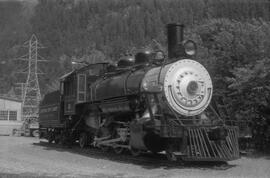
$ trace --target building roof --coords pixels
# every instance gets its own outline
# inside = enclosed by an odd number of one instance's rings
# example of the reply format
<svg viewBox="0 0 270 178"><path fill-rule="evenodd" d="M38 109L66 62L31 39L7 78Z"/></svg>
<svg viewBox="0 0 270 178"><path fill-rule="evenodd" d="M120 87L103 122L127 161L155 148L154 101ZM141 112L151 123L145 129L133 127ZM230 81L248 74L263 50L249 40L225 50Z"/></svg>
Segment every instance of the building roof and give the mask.
<svg viewBox="0 0 270 178"><path fill-rule="evenodd" d="M0 95L0 99L8 100L18 102L20 102L21 104L22 100L14 97L4 96L6 95L4 95Z"/></svg>

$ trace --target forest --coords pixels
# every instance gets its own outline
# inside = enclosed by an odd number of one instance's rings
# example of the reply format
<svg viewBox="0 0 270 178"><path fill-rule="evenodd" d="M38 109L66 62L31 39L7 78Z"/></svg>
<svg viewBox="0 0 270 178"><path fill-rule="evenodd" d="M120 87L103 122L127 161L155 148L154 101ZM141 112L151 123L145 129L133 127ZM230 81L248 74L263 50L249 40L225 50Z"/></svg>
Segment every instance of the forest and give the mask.
<svg viewBox="0 0 270 178"><path fill-rule="evenodd" d="M45 48L39 50L39 54L49 62L39 64L41 71L46 74L39 76L42 95L58 87L58 77L72 70L71 61L78 60L84 60L92 63L100 61L115 62L125 53L147 48L153 49L158 48L166 51L166 23L185 23L185 37L194 40L198 45L198 52L196 59L203 64L209 71L214 83L214 92L223 96L232 116L238 119L252 120L258 114L254 111L260 106L269 106L270 93L270 0L264 0L143 0L44 0L26 1L0 1L0 93L6 93L18 82L25 82L22 75L18 76L18 71L25 63L13 60L27 53L27 49L21 47L34 33Z"/></svg>

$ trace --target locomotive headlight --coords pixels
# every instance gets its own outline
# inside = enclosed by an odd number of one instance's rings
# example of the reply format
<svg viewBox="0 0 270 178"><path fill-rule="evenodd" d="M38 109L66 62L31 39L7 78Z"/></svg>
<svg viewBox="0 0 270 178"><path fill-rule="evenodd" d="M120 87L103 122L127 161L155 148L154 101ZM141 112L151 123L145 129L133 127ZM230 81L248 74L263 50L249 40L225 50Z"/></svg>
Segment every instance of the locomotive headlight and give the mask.
<svg viewBox="0 0 270 178"><path fill-rule="evenodd" d="M192 56L196 54L197 48L196 43L195 42L191 40L188 40L183 43L184 49L186 54Z"/></svg>

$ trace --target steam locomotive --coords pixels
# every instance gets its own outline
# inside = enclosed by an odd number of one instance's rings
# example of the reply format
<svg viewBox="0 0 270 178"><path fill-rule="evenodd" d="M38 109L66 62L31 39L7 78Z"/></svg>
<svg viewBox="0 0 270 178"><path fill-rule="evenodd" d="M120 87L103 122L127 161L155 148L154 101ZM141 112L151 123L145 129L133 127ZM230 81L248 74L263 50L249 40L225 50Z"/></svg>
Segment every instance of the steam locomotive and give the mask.
<svg viewBox="0 0 270 178"><path fill-rule="evenodd" d="M227 161L239 158L238 139L238 131L237 127L226 125L218 115L214 108L210 106L213 90L211 78L206 69L198 61L193 60L197 50L195 42L183 39L184 26L179 24L167 24L168 48L168 58L162 51L148 52L139 52L133 56L128 56L119 60L117 67L107 63L90 64L60 77L60 90L46 94L41 103L39 112L40 138L46 138L49 142L62 143L68 143L79 142L80 147L90 146L99 148L105 151L112 149L115 153L119 154L128 149L132 155L136 156L143 152L150 152L155 153L164 152L169 160L176 160L180 158L187 161Z"/></svg>

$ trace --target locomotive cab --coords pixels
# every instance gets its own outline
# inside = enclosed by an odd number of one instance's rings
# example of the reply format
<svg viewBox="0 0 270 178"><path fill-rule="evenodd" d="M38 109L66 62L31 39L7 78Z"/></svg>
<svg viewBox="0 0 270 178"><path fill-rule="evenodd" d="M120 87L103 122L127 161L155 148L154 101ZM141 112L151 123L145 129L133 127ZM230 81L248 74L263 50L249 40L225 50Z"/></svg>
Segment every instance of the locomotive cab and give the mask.
<svg viewBox="0 0 270 178"><path fill-rule="evenodd" d="M87 91L90 85L98 79L99 77L104 75L107 71L107 69L109 65L108 63L95 63L97 64L92 64L87 66L71 72L65 75L60 78L60 83L63 96L62 97L64 105L64 115L69 115L67 116L75 115L76 110L76 104L84 103L88 101L90 96L88 91Z"/></svg>

